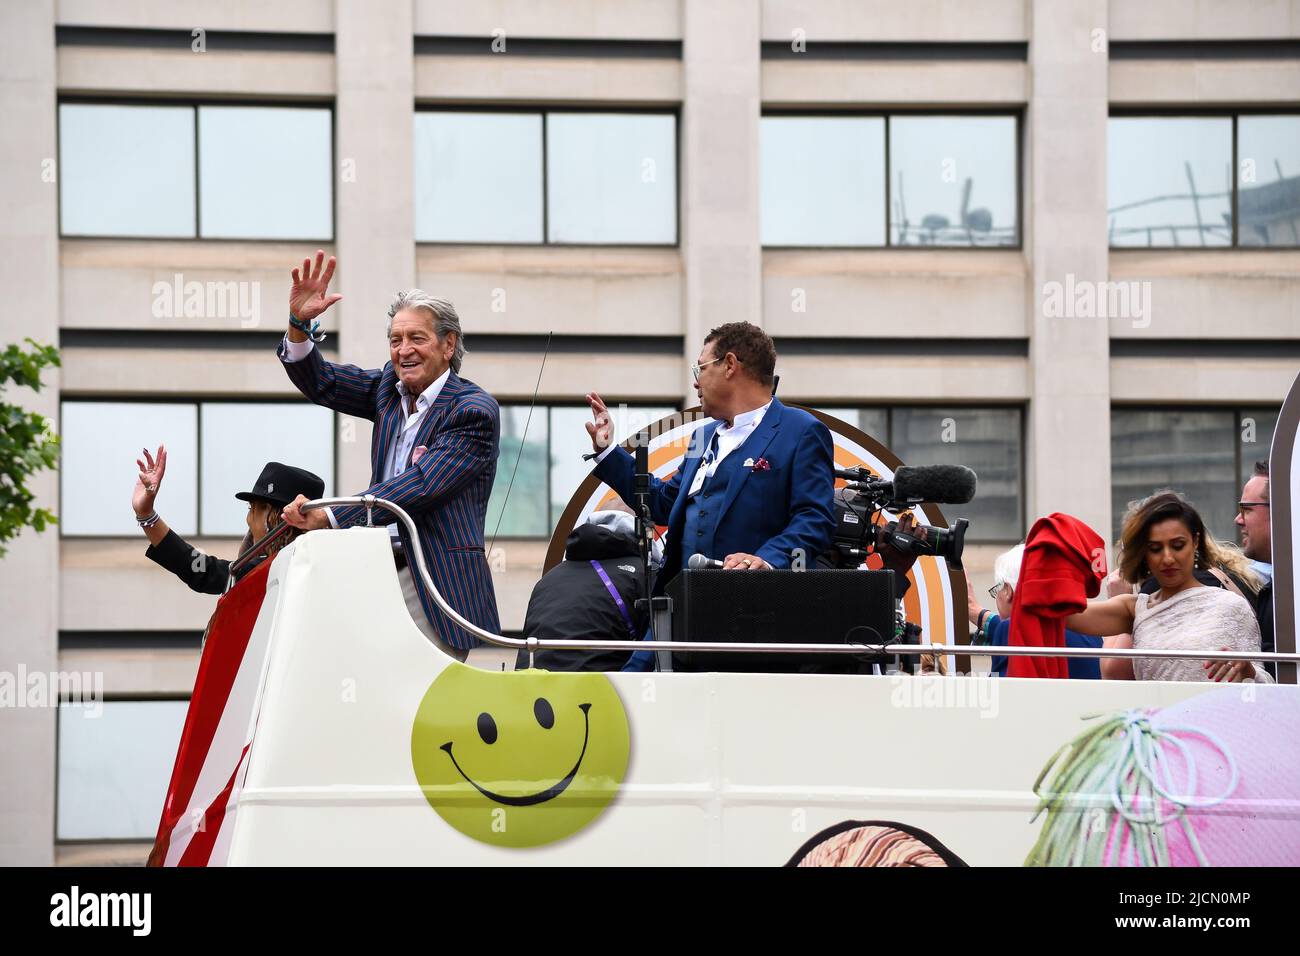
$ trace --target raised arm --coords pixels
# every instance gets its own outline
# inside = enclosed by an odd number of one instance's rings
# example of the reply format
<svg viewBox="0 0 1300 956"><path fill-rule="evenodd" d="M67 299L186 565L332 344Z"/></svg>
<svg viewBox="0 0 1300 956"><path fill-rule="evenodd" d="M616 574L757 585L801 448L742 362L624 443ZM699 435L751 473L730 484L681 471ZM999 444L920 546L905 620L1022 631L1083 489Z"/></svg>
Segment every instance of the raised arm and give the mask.
<svg viewBox="0 0 1300 956"><path fill-rule="evenodd" d="M635 466L633 457L622 448L612 445L612 427L607 407L598 394L592 392L586 396L593 413L593 422L586 423L586 429L592 440L594 450L601 453L594 473L608 485L631 507L635 507ZM681 484L684 467L678 469L666 482L651 475L650 511L652 519L659 524L667 524ZM686 460L696 448L700 429L692 437Z"/></svg>
<svg viewBox="0 0 1300 956"><path fill-rule="evenodd" d="M1082 634L1103 637L1131 632L1133 624L1136 596L1132 594L1123 594L1106 600L1093 602L1082 612L1066 617L1064 621L1066 627Z"/></svg>
<svg viewBox="0 0 1300 956"><path fill-rule="evenodd" d="M324 360L314 343L296 322L311 327L318 316L340 299L341 295L327 293L336 265L336 259L331 256L326 263L323 250L317 250L315 260L305 259L301 267L293 269L289 303L290 319L285 340L277 347L277 352L291 381L305 397L315 403L349 415L374 421L376 417L376 398L382 374L379 370L367 370L351 365L338 365Z"/></svg>

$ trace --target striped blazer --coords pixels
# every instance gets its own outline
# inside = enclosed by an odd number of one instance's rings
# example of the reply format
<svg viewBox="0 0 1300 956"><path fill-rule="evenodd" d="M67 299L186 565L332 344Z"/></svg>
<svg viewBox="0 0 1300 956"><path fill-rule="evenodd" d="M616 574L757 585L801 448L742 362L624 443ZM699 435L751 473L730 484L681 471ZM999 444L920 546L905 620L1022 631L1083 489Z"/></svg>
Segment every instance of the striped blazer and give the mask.
<svg viewBox="0 0 1300 956"><path fill-rule="evenodd" d="M393 443L397 442L405 419L391 362L378 371L325 361L316 347L302 361L286 362L282 343L277 352L291 381L306 398L319 405L373 422L371 487L362 492L393 501L409 513L418 530L419 542L434 582L443 597L468 620L497 634L500 626L492 579L484 548L485 517L496 471L500 430L498 403L480 387L452 372L419 426L413 449L424 445L427 450L414 465L408 458L403 473L386 481L381 477ZM435 606L417 570L412 566L413 579L426 615L441 639L457 649L470 649L481 642L454 624ZM333 507L332 511L340 528L365 523L364 506ZM384 509L375 509L374 523L387 525L396 519ZM411 543L405 526L397 527L404 548L410 553Z"/></svg>

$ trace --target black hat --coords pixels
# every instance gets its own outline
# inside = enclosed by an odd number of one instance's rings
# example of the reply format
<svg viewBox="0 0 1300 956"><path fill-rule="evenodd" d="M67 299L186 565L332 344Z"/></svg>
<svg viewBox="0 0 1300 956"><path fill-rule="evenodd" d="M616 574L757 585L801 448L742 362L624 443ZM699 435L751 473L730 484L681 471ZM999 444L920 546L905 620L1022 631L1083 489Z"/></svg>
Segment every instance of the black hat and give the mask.
<svg viewBox="0 0 1300 956"><path fill-rule="evenodd" d="M324 482L320 477L306 470L276 462L269 462L263 468L252 491L237 493L235 498L247 501L264 500L282 508L296 499L299 494L313 500L322 497L324 493Z"/></svg>

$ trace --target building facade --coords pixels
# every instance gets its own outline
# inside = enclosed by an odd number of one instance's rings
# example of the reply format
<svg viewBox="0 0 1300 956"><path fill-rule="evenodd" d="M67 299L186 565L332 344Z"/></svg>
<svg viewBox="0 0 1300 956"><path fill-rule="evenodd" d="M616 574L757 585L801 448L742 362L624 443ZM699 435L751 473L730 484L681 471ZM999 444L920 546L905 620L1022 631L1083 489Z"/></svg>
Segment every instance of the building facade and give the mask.
<svg viewBox="0 0 1300 956"><path fill-rule="evenodd" d="M271 354L285 324L290 269L318 247L337 256L340 303L324 316L329 356L373 368L385 362L384 313L394 291L416 285L456 302L470 348L463 372L502 402L502 452L488 531L504 628L517 631L554 522L583 475L587 391L619 406L622 433L694 400L689 369L709 328L739 318L759 323L777 339L781 397L851 419L911 463L965 463L980 473L980 497L970 506L972 577L982 593L995 555L1022 538L1035 516L1065 510L1113 534L1127 501L1170 485L1186 492L1227 539L1242 478L1267 451L1273 421L1300 362L1300 3L1257 0L913 0L288 0L275 4L42 0L0 8L0 289L0 341L58 343L64 363L40 393L5 393L58 422L63 464L34 488L61 517L59 529L23 536L0 563L0 672L102 674L104 705L97 721L54 706L0 708L0 862L141 861L156 819L212 598L191 593L150 563L127 506L140 447L167 443L171 462L157 510L200 549L231 557L244 530L238 501L265 459L283 460L321 472L329 492L352 493L368 484L369 425L305 405Z"/></svg>

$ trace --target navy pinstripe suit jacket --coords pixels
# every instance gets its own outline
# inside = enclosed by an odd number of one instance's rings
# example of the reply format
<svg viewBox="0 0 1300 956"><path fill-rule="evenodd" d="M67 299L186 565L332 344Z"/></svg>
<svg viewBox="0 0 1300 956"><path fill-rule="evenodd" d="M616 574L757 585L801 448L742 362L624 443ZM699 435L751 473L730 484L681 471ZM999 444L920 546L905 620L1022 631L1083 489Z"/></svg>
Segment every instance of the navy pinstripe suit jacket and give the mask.
<svg viewBox="0 0 1300 956"><path fill-rule="evenodd" d="M372 433L372 485L363 492L393 501L409 513L418 530L419 542L434 582L444 598L468 620L497 634L500 629L492 579L484 548L484 524L498 459L500 426L498 402L476 385L452 372L419 426L413 447L428 447L415 465L408 460L402 474L383 481L384 465L405 420L391 362L378 371L324 361L316 347L302 361L286 363L282 345L277 351L291 381L311 402L376 423ZM412 574L425 614L443 641L461 650L476 647L480 641L450 621L435 605L412 562ZM356 506L331 509L340 528L365 523L365 507ZM375 509L375 524L390 524L396 519L384 509ZM404 548L410 553L411 543L404 525L397 528Z"/></svg>

